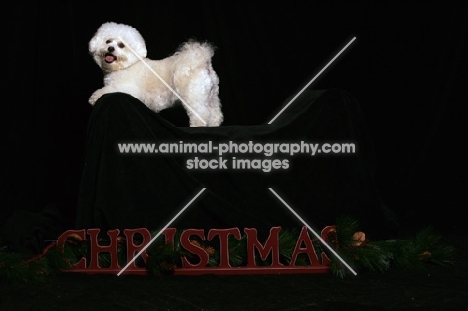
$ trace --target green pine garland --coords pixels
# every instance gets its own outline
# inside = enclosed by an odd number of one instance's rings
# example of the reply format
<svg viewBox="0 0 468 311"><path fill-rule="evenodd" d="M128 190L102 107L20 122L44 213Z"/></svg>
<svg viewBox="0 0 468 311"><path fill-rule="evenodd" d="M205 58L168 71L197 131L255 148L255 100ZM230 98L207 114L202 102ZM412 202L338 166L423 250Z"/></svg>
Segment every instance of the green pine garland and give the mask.
<svg viewBox="0 0 468 311"><path fill-rule="evenodd" d="M342 217L337 219L336 226L337 243L335 251L354 269L362 269L374 272L385 272L392 266L410 269L417 269L425 267L428 264L433 264L446 266L455 264L454 257L454 247L447 245L440 244L441 236L435 233L434 229L430 227L425 228L418 233L414 238L405 240L366 241L359 246L355 246L356 240L352 237L359 227L357 222L351 218L347 217ZM338 258L332 255L330 268L333 274L342 278L350 274L350 270L344 266Z"/></svg>
<svg viewBox="0 0 468 311"><path fill-rule="evenodd" d="M32 258L27 258L22 254L5 250L5 249L0 250L0 280L5 281L13 285L18 285L30 282L45 282L52 276L56 275L62 271L71 268L74 262L70 259L76 257L76 251L72 248L66 247L63 252L59 251L54 243L51 243L42 253Z"/></svg>
<svg viewBox="0 0 468 311"><path fill-rule="evenodd" d="M326 241L346 263L353 268L375 272L385 272L393 266L409 269L416 269L424 267L428 264L434 264L444 266L456 264L453 259L454 248L440 243L441 237L434 232L433 228L429 227L422 230L413 238L405 240L370 241L364 238L364 234L359 231L359 223L351 217L339 217L336 222L335 230L329 232ZM68 239L63 252L59 251L54 242L48 245L43 253L32 258L27 258L4 247L0 249L0 280L13 284L20 284L28 282L43 282L55 275L70 268L83 257L88 257L90 246L88 241L79 241ZM198 259L180 245L180 232L177 231L174 240L174 245L166 244L164 238L158 237L147 250L148 257L146 268L154 275L165 275L174 273L175 269L182 266L182 256L189 261ZM280 259L283 264L289 264L299 235L299 230L295 229L290 230L284 229L279 232L279 239ZM246 265L246 238L244 234L239 241L231 235L228 240L229 250L229 262L232 267L240 267ZM314 247L318 257L321 261L321 253L325 252L330 260L330 269L332 274L343 279L350 274L350 270L343 265L341 261L324 247L319 240L313 240ZM195 238L191 242L205 249L210 256L208 266L215 267L219 265L219 245L212 241L205 241ZM120 266L124 266L127 262L126 255L126 243L121 241L118 245L118 261ZM110 256L104 253L99 255L99 266L104 267L110 266ZM307 254L300 254L295 262L297 266L310 264ZM271 258L263 260L256 255L256 266L270 266ZM133 241L137 244L143 241Z"/></svg>

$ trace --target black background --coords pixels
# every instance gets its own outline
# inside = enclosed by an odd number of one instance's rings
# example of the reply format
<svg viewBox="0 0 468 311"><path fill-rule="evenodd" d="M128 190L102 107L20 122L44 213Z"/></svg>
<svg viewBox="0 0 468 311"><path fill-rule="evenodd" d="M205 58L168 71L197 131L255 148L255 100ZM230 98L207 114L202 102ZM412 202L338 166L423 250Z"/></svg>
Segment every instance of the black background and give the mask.
<svg viewBox="0 0 468 311"><path fill-rule="evenodd" d="M450 4L441 1L407 2L403 4L377 4L370 1L320 4L316 1L305 1L301 4L269 4L210 1L179 3L167 1L99 1L93 4L75 1L41 2L27 5L14 2L3 9L2 56L3 88L1 157L0 219L4 220L16 210L40 211L51 202L70 202L68 209L72 212L78 191L87 123L92 107L86 102L93 91L102 85L102 73L88 54L87 43L101 24L108 21L130 24L139 30L146 40L149 58L158 59L171 55L180 43L190 38L211 41L217 48L212 64L220 77L220 95L225 116L225 125L254 125L269 121L280 109L283 101L300 90L343 47L355 36L355 41L310 87L314 89L340 88L350 92L359 100L367 120L374 144L377 162L377 185L385 202L408 224L420 225L431 224L441 229L461 228L465 220L459 215L466 208L466 132L464 111L466 106L468 9L462 1ZM184 126L186 121L183 111L176 110L163 113L176 124Z"/></svg>

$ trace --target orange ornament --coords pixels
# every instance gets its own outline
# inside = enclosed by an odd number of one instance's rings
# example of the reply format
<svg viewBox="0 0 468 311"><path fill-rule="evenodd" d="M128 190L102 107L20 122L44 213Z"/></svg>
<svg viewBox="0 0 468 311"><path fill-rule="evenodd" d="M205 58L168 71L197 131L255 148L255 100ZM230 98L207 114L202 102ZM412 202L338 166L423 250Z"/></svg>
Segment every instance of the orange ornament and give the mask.
<svg viewBox="0 0 468 311"><path fill-rule="evenodd" d="M353 238L354 242L353 241L353 246L357 247L362 246L365 241L366 241L366 237L364 232L358 231L353 234Z"/></svg>

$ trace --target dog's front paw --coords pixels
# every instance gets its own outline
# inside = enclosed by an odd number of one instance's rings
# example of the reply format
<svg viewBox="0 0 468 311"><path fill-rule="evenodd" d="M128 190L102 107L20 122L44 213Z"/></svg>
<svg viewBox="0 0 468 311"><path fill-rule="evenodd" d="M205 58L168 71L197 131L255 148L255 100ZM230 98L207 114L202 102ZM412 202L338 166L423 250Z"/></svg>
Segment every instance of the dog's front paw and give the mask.
<svg viewBox="0 0 468 311"><path fill-rule="evenodd" d="M91 96L88 101L91 105L94 105L99 98L103 95L103 92L100 90L98 90L94 92Z"/></svg>

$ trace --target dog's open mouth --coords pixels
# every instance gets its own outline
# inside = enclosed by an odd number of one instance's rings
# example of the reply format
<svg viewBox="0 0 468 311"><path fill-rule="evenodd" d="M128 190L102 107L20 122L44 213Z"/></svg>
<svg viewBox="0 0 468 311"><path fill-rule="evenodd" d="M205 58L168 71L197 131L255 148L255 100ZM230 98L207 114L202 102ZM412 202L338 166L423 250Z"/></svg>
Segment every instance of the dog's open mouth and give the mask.
<svg viewBox="0 0 468 311"><path fill-rule="evenodd" d="M106 53L105 56L105 58L104 58L107 63L111 63L115 61L117 58L117 57L110 53Z"/></svg>

